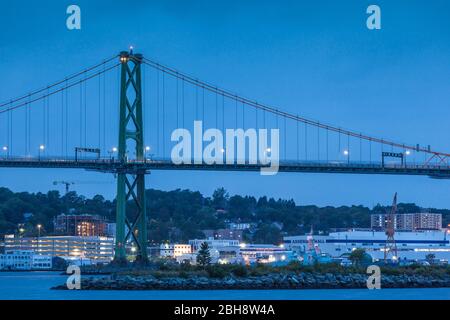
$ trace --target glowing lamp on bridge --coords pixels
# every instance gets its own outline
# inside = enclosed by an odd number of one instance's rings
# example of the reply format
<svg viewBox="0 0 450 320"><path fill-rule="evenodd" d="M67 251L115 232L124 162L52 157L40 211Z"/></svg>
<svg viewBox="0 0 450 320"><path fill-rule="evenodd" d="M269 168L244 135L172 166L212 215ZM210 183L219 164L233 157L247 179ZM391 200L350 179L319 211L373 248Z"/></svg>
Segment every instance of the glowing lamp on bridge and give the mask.
<svg viewBox="0 0 450 320"><path fill-rule="evenodd" d="M147 152L151 150L150 146L146 146L145 148L145 152L146 150Z"/></svg>
<svg viewBox="0 0 450 320"><path fill-rule="evenodd" d="M348 150L344 150L343 153L344 155L348 156L349 155L349 151Z"/></svg>
<svg viewBox="0 0 450 320"><path fill-rule="evenodd" d="M119 150L115 147L113 147L112 150L113 153L117 152Z"/></svg>
<svg viewBox="0 0 450 320"><path fill-rule="evenodd" d="M411 153L411 151L410 150L406 150L405 153L406 155L410 155Z"/></svg>
<svg viewBox="0 0 450 320"><path fill-rule="evenodd" d="M6 152L8 149L8 147L7 146L3 146L2 149L2 150Z"/></svg>
<svg viewBox="0 0 450 320"><path fill-rule="evenodd" d="M41 144L39 147L39 150L43 151L45 148L45 146Z"/></svg>

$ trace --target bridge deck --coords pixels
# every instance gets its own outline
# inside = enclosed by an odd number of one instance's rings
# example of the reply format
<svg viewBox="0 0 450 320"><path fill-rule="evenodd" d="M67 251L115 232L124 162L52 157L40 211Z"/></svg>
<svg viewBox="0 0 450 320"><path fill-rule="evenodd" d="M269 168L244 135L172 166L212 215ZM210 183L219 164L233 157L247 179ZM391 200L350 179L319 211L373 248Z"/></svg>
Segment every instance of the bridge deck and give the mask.
<svg viewBox="0 0 450 320"><path fill-rule="evenodd" d="M122 172L134 173L135 172L149 172L152 170L191 170L214 171L258 171L265 166L258 164L216 164L212 165L204 164L186 164L176 165L167 159L139 161L131 160L125 163L112 159L96 159L90 160L86 159L78 160L66 158L54 158L50 159L44 158L39 159L35 158L0 158L0 167L7 168L53 168L82 169L103 172L109 172L113 173ZM426 165L408 164L404 165L396 164L388 164L374 163L340 162L336 161L328 162L303 162L285 161L280 163L278 172L326 173L369 174L412 175L416 175L429 176L433 178L450 179L450 166L446 165Z"/></svg>

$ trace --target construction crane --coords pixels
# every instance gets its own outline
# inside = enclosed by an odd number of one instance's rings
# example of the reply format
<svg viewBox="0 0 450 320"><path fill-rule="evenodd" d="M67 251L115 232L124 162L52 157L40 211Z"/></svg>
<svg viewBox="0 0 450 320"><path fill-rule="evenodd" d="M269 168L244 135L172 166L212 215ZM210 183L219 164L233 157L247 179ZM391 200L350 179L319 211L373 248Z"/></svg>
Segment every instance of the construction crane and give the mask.
<svg viewBox="0 0 450 320"><path fill-rule="evenodd" d="M56 185L61 184L65 186L65 194L67 195L68 191L69 193L70 185L81 184L109 184L112 182L104 181L53 181L53 185Z"/></svg>
<svg viewBox="0 0 450 320"><path fill-rule="evenodd" d="M65 192L66 196L68 194L70 185L76 184L74 182L62 181L54 181L53 184L54 185L62 184L65 185Z"/></svg>
<svg viewBox="0 0 450 320"><path fill-rule="evenodd" d="M389 213L387 214L386 225L386 230L385 232L387 237L384 250L384 258L385 264L391 254L393 260L397 260L398 256L397 255L397 248L394 236L395 234L395 215L397 211L397 193L395 193L392 206Z"/></svg>

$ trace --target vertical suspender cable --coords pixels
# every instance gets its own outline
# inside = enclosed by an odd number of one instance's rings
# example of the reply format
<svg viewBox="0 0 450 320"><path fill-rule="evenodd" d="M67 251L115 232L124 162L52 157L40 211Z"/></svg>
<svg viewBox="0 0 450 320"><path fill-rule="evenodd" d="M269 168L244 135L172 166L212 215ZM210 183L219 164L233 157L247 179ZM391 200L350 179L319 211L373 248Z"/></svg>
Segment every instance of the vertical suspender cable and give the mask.
<svg viewBox="0 0 450 320"><path fill-rule="evenodd" d="M64 96L65 90L61 91L61 120L60 118L61 124L61 145L61 151L60 155L63 156L64 156Z"/></svg>
<svg viewBox="0 0 450 320"><path fill-rule="evenodd" d="M101 74L98 78L98 147L100 150L101 146Z"/></svg>
<svg viewBox="0 0 450 320"><path fill-rule="evenodd" d="M85 80L84 83L84 147L87 147L87 99L87 89L86 72L84 75Z"/></svg>
<svg viewBox="0 0 450 320"><path fill-rule="evenodd" d="M222 131L224 135L225 133L225 98L223 94L222 96Z"/></svg>
<svg viewBox="0 0 450 320"><path fill-rule="evenodd" d="M205 121L205 90L203 86L202 95L202 120Z"/></svg>
<svg viewBox="0 0 450 320"><path fill-rule="evenodd" d="M297 148L296 152L297 150L297 161L299 161L300 151L299 152L300 147L299 144L300 146L299 137L299 121L296 121L296 136Z"/></svg>
<svg viewBox="0 0 450 320"><path fill-rule="evenodd" d="M68 102L68 96L67 81L66 79L65 85L66 89L65 96L65 155L67 158L68 154L68 131L69 133L68 126L68 109L69 111Z"/></svg>
<svg viewBox="0 0 450 320"><path fill-rule="evenodd" d="M239 101L235 100L235 128L239 127L238 126L238 102Z"/></svg>
<svg viewBox="0 0 450 320"><path fill-rule="evenodd" d="M163 73L162 76L162 146L163 150L162 154L164 158L165 155L165 73Z"/></svg>
<svg viewBox="0 0 450 320"><path fill-rule="evenodd" d="M304 127L305 131L305 160L308 160L308 154L307 150L308 146L307 135L307 124L305 121L304 125L305 123L305 129Z"/></svg>
<svg viewBox="0 0 450 320"><path fill-rule="evenodd" d="M218 95L216 91L215 96L215 127L217 130L218 126Z"/></svg>
<svg viewBox="0 0 450 320"><path fill-rule="evenodd" d="M195 89L196 90L195 97L195 120L199 120L198 113L198 86L196 86Z"/></svg>
<svg viewBox="0 0 450 320"><path fill-rule="evenodd" d="M287 121L285 116L284 118L284 157L286 161L287 159Z"/></svg>
<svg viewBox="0 0 450 320"><path fill-rule="evenodd" d="M79 86L80 92L79 90L80 98L80 104L79 108L80 110L79 114L80 118L79 117L80 122L79 135L80 135L79 140L79 146L82 146L82 134L83 130L82 126L83 118L83 110L82 105L83 107L82 94L82 83L80 82Z"/></svg>
<svg viewBox="0 0 450 320"><path fill-rule="evenodd" d="M318 147L317 152L317 156L318 154L317 160L320 160L320 129L318 125L317 127L317 149Z"/></svg>
<svg viewBox="0 0 450 320"><path fill-rule="evenodd" d="M176 128L179 128L179 78L176 78Z"/></svg>
<svg viewBox="0 0 450 320"><path fill-rule="evenodd" d="M182 125L184 129L185 127L185 95L184 97L185 91L185 82L183 78L182 81Z"/></svg>
<svg viewBox="0 0 450 320"><path fill-rule="evenodd" d="M159 145L160 141L159 130L159 121L160 123L159 114L159 102L160 104L159 97L160 94L159 89L160 76L160 72L158 69L157 74L157 108L156 122L157 140L157 154L159 155L160 150Z"/></svg>
<svg viewBox="0 0 450 320"><path fill-rule="evenodd" d="M103 120L103 150L106 151L106 76L108 76L104 73L103 75ZM103 73L104 71L105 73L105 63L103 66Z"/></svg>

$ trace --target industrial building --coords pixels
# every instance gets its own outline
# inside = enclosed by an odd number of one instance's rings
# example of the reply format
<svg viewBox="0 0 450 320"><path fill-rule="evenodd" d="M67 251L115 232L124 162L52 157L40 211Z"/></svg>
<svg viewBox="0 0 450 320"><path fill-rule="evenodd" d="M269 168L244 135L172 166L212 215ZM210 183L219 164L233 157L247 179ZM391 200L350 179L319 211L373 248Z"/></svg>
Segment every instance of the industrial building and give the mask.
<svg viewBox="0 0 450 320"><path fill-rule="evenodd" d="M328 235L313 236L314 245L322 252L334 258L342 257L350 253L357 248L363 248L375 261L384 259L384 254L387 237L385 232L366 229L351 229L351 230L340 232L333 232ZM395 234L395 241L397 249L397 253L396 260L420 261L425 260L428 254L434 254L435 258L444 262L450 260L450 242L448 238L447 230L427 230L405 231L397 231ZM287 249L290 249L298 253L306 251L310 235L302 235L300 236L288 236L284 237L284 243Z"/></svg>

